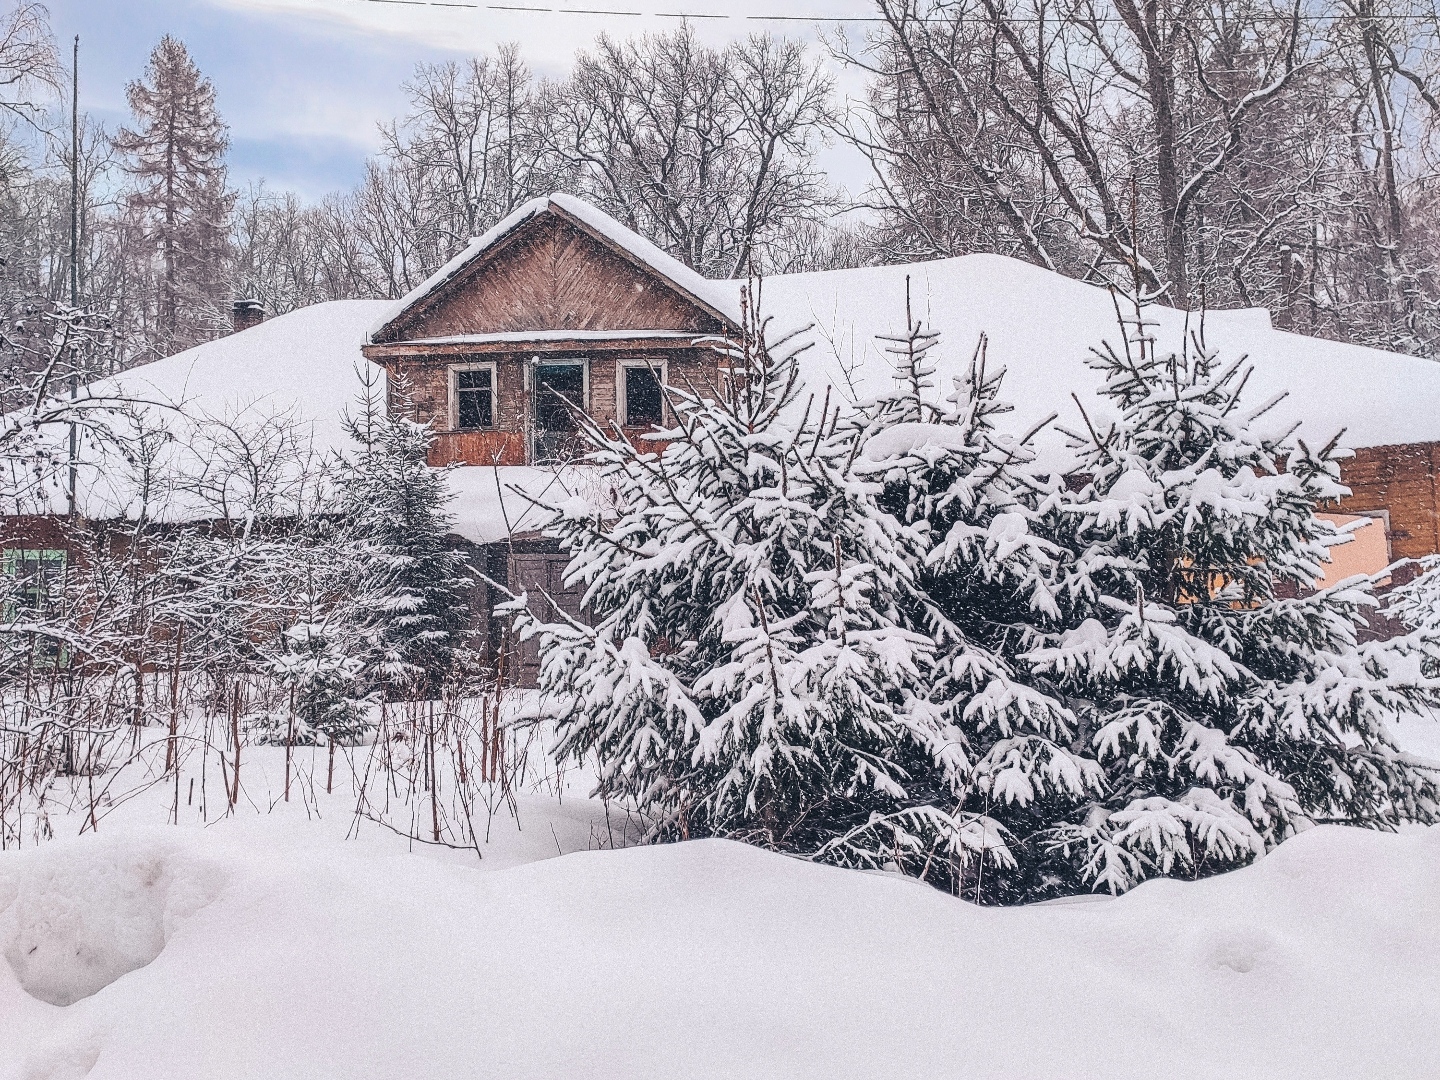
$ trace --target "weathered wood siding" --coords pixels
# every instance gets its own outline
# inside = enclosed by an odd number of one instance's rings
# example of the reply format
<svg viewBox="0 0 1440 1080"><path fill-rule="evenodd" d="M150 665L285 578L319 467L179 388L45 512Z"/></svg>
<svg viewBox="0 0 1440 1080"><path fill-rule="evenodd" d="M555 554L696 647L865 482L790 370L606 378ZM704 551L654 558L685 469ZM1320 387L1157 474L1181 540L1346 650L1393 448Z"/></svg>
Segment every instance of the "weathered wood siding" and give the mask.
<svg viewBox="0 0 1440 1080"><path fill-rule="evenodd" d="M710 333L722 331L721 323L657 277L645 271L568 222L548 214L536 219L465 269L434 296L422 301L390 326L380 343L461 335L560 330L668 329Z"/></svg>
<svg viewBox="0 0 1440 1080"><path fill-rule="evenodd" d="M430 464L519 465L527 463L526 425L529 409L524 367L536 353L533 349L522 352L470 352L422 353L387 357L391 414L431 423L438 434L430 454ZM588 399L584 404L591 417L612 430L619 420L619 366L621 360L645 360L659 369L663 365L670 386L713 394L719 391L719 355L706 347L658 348L644 342L606 342L588 350L544 353L545 360L585 359L589 366ZM450 366L478 361L494 362L496 380L496 428L482 431L456 431L451 427ZM633 440L646 432L644 428L626 428L626 432Z"/></svg>

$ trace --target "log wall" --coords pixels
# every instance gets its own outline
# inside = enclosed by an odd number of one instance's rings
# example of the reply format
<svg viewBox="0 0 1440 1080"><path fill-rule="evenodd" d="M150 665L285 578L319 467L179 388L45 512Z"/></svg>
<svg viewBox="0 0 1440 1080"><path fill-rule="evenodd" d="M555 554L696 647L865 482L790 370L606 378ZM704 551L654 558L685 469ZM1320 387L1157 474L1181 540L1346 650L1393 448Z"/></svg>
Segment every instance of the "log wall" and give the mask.
<svg viewBox="0 0 1440 1080"><path fill-rule="evenodd" d="M393 414L432 424L437 434L428 459L434 467L453 463L469 465L522 465L528 462L526 427L530 409L523 367L539 350L500 352L455 350L440 354L420 352L385 358L389 374L389 409ZM588 400L583 403L590 416L611 431L618 422L620 361L642 359L660 369L663 363L670 386L713 394L718 392L719 356L706 347L658 348L642 339L634 342L608 342L586 351L543 352L545 360L584 359L588 365ZM496 378L496 428L482 431L458 431L451 428L450 366L476 362L494 362ZM625 428L625 433L634 441L647 432L642 428Z"/></svg>

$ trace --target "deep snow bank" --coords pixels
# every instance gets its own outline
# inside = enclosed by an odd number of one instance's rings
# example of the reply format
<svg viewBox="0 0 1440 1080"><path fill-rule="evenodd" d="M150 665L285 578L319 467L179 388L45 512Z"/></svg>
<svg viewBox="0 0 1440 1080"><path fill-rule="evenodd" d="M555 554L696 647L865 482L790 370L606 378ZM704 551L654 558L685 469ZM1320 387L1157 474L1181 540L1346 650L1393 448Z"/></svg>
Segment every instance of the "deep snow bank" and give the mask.
<svg viewBox="0 0 1440 1080"><path fill-rule="evenodd" d="M1388 1077L1440 1075L1440 827L1388 836L1326 826L1296 838L1250 869L1196 884L1155 881L1118 900L1006 910L978 909L908 880L819 867L722 841L579 853L492 873L296 828L221 827L59 841L0 863L0 1078L168 1078L689 1077ZM47 955L43 987L25 950L35 945ZM68 997L105 983L66 1008L38 999Z"/></svg>

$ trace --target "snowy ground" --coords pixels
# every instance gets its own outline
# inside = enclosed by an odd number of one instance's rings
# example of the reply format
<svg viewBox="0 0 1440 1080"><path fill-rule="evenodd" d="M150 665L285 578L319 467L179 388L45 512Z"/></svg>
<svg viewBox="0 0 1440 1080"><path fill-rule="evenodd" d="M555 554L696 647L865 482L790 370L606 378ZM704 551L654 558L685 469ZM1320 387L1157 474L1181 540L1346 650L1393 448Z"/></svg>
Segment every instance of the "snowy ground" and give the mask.
<svg viewBox="0 0 1440 1080"><path fill-rule="evenodd" d="M1440 827L1387 835L1323 826L1288 842L1251 869L1198 883L1152 882L1119 899L983 910L905 879L821 867L718 840L623 850L624 820L574 793L523 795L514 814L498 806L480 853L415 843L355 814L345 784L325 795L323 751L299 754L289 803L283 802L284 751L253 749L241 807L203 823L194 803L157 784L102 817L97 834L73 837L86 811L54 818L57 839L0 858L0 1079L213 1078L702 1077L1415 1077L1440 1075ZM1413 750L1440 729L1406 732Z"/></svg>

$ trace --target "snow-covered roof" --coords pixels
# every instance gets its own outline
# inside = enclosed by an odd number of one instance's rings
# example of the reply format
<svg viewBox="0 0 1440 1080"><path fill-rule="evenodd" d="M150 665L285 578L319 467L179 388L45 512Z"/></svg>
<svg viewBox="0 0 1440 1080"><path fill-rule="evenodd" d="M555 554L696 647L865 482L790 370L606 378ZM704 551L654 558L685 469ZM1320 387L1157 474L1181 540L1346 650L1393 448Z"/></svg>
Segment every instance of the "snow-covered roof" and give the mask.
<svg viewBox="0 0 1440 1080"><path fill-rule="evenodd" d="M345 443L344 416L355 408L363 388L361 372L369 367L382 395L385 375L358 351L367 328L387 302L350 299L310 306L89 385L81 392L90 398L129 403L123 411L101 411L105 426L131 438L128 453L85 435L82 439L76 494L78 511L88 518L146 515L175 521L217 515L199 489L215 484L224 470L244 471L240 458L249 453L266 457L263 468L281 468L280 457L314 459ZM54 485L5 511L64 512L66 493ZM143 454L137 454L133 436L141 429L168 437L148 440ZM242 494L232 486L224 495L244 503Z"/></svg>
<svg viewBox="0 0 1440 1080"><path fill-rule="evenodd" d="M1093 419L1103 419L1107 407L1095 397L1101 377L1084 363L1093 345L1120 340L1114 301L1108 292L1012 259L990 255L973 255L935 262L774 277L762 282L758 307L777 336L808 325L814 345L805 355L801 371L817 395L829 384L845 400L873 397L892 387L892 363L875 336L904 333L907 276L913 313L943 337L933 352L942 379L965 372L980 334L987 334L990 370L1007 369L1002 396L1017 407L1008 427L1017 435L1054 413L1072 429L1082 423L1073 393ZM266 417L284 416L318 456L345 446L344 413L355 406L364 369L384 375L361 355L373 329L395 314L397 304L385 301L338 301L298 310L92 386L94 395L114 393L173 406L152 411L176 436L166 453L185 470L202 471L212 464L197 458L195 430L207 424L253 425ZM1226 359L1249 355L1255 370L1246 389L1246 403L1255 408L1279 393L1287 395L1262 421L1277 431L1302 422L1301 437L1321 444L1344 428L1343 445L1356 447L1440 440L1440 363L1277 331L1263 310L1210 312L1204 316L1205 339ZM509 524L537 525L515 488L555 497L553 473L544 469L503 469L499 484L494 469L476 467L452 472L460 532L477 543L502 538ZM621 239L728 310L738 311L741 282L705 281L578 200L556 195L527 204L432 279L431 289L464 260L527 217L553 205ZM81 470L80 510L93 517L135 512L140 499L126 469L104 460ZM1179 346L1187 324L1184 312L1149 307L1146 316L1164 346ZM456 345L506 340L508 335L461 335L449 340ZM195 511L180 500L167 511L175 516ZM52 492L51 509L64 509L63 495ZM1059 436L1049 435L1049 452L1058 454Z"/></svg>
<svg viewBox="0 0 1440 1080"><path fill-rule="evenodd" d="M662 278L716 315L737 324L741 317L738 293L729 283L705 278L607 214L585 201L562 193L553 193L525 203L481 236L472 239L463 250L417 287L389 306L371 326L367 340L373 340L382 335L385 328L412 307L431 296L483 254L532 218L547 213L556 213L576 223L618 252Z"/></svg>
<svg viewBox="0 0 1440 1080"><path fill-rule="evenodd" d="M386 301L349 300L323 303L278 316L240 333L226 336L91 385L84 392L92 397L138 402L147 424L173 435L159 451L153 472L164 479L146 488L134 463L93 440L85 440L77 486L77 507L86 518L135 517L143 507L149 517L177 521L216 515L215 500L223 480L234 500L230 512L245 510L244 479L224 476L239 464L214 459L249 447L257 456L294 457L311 464L349 445L343 418L359 406L367 371L383 401L384 371L360 353L377 313L392 306ZM546 468L457 468L448 473L458 534L476 543L496 541L514 532L536 531L543 523L531 497L556 505L580 493L587 477ZM66 492L53 485L40 499L9 510L62 513L66 509ZM132 428L131 417L113 416L112 427Z"/></svg>
<svg viewBox="0 0 1440 1080"><path fill-rule="evenodd" d="M778 276L761 283L759 311L770 318L772 338L813 323L812 346L801 362L808 384L819 392L828 383L846 399L872 397L893 387L891 359L875 336L905 334L907 276L914 316L943 336L931 353L945 378L965 372L982 333L988 337L988 370L1006 369L1001 398L1016 405L1008 426L1017 436L1055 412L1071 429L1083 423L1071 393L1083 402L1092 419L1107 410L1095 396L1103 377L1084 363L1092 347L1123 340L1110 292L1004 256L979 254L924 263ZM1440 363L1276 330L1264 309L1207 312L1203 318L1204 338L1224 362L1247 354L1254 367L1242 403L1255 409L1277 394L1287 395L1262 418L1267 430L1283 431L1301 422L1300 437L1321 445L1344 428L1343 446L1358 447L1440 440ZM1178 348L1189 330L1200 328L1201 315L1149 306L1144 314L1162 348Z"/></svg>
<svg viewBox="0 0 1440 1080"><path fill-rule="evenodd" d="M383 369L368 362L358 349L377 313L389 306L387 301L345 300L318 304L267 320L243 332L225 336L94 384L90 389L96 397L115 393L169 404L188 418L233 418L280 411L310 428L320 446L338 446L344 438L342 418L347 407L353 409L362 390L361 371L372 368L383 391Z"/></svg>

